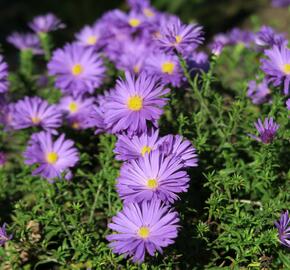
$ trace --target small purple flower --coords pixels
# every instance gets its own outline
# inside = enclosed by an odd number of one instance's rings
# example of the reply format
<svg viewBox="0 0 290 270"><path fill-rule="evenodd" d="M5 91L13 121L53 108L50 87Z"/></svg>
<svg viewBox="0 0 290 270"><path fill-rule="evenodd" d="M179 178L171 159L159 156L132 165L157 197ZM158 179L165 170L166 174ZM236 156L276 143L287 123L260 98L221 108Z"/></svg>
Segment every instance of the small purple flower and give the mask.
<svg viewBox="0 0 290 270"><path fill-rule="evenodd" d="M54 31L65 28L65 25L61 22L59 18L57 18L54 14L50 13L49 13L45 15L41 15L36 17L29 23L29 27L36 33L46 33Z"/></svg>
<svg viewBox="0 0 290 270"><path fill-rule="evenodd" d="M290 0L272 0L272 6L275 7L288 7L290 4Z"/></svg>
<svg viewBox="0 0 290 270"><path fill-rule="evenodd" d="M196 72L202 72L200 71L206 72L208 71L210 67L210 63L208 57L208 55L204 52L198 52L196 51L189 55L187 59L187 64L192 75L194 78L194 74L198 73Z"/></svg>
<svg viewBox="0 0 290 270"><path fill-rule="evenodd" d="M275 226L277 227L279 234L279 240L281 244L289 248L290 248L290 221L289 212L288 210L283 213L281 213L280 220L275 222Z"/></svg>
<svg viewBox="0 0 290 270"><path fill-rule="evenodd" d="M192 144L189 140L185 140L182 136L178 135L168 135L162 138L162 143L160 146L160 151L166 155L167 156L172 155L177 157L181 160L184 165L184 167L197 167L198 165L198 158L196 153L196 149L194 148Z"/></svg>
<svg viewBox="0 0 290 270"><path fill-rule="evenodd" d="M95 52L93 48L89 48L75 44L68 44L62 49L57 49L54 53L52 59L48 64L48 70L50 75L56 76L56 80L55 85L62 90L65 94L71 94L74 96L78 96L83 94L88 93L92 94L96 88L102 84L105 72L105 68L102 60L99 55Z"/></svg>
<svg viewBox="0 0 290 270"><path fill-rule="evenodd" d="M186 192L189 186L189 176L184 169L184 165L181 159L176 156L166 156L159 151L156 150L149 153L149 155L145 155L136 160L131 160L127 163L124 163L120 171L120 175L117 181L116 187L120 198L124 200L124 203L148 201L159 199L165 202L172 203L179 198L177 194L179 193Z"/></svg>
<svg viewBox="0 0 290 270"><path fill-rule="evenodd" d="M202 35L202 27L198 25L186 25L182 23L178 18L173 22L169 22L169 24L160 31L160 35L157 39L160 48L166 52L170 52L175 50L182 54L187 53L189 49L192 51L197 48L198 45L202 43L204 39Z"/></svg>
<svg viewBox="0 0 290 270"><path fill-rule="evenodd" d="M2 226L1 228L0 226L0 246L2 246L8 241L12 239L12 235L8 235L6 231L6 224L5 222Z"/></svg>
<svg viewBox="0 0 290 270"><path fill-rule="evenodd" d="M114 152L116 155L116 159L119 160L127 161L133 159L137 159L140 157L145 156L145 154L149 154L151 151L156 150L160 143L159 135L159 131L158 130L154 131L152 130L151 132L147 133L148 132L140 134L142 135L136 136L138 135L132 136L126 135L124 134L118 135L118 140L115 147Z"/></svg>
<svg viewBox="0 0 290 270"><path fill-rule="evenodd" d="M9 130L13 129L14 123L14 110L15 104L13 103L7 103L9 102L5 99L2 99L1 95L0 97L0 124L2 124L5 128L5 130Z"/></svg>
<svg viewBox="0 0 290 270"><path fill-rule="evenodd" d="M23 155L25 159L25 163L29 165L38 164L39 166L33 171L32 175L39 175L50 180L57 178L61 178L63 174L65 177L69 172L69 168L73 168L79 159L79 155L77 150L74 146L74 142L70 140L65 140L65 135L61 134L54 142L51 133L41 132L32 135L27 148Z"/></svg>
<svg viewBox="0 0 290 270"><path fill-rule="evenodd" d="M6 162L6 154L5 153L0 151L0 169Z"/></svg>
<svg viewBox="0 0 290 270"><path fill-rule="evenodd" d="M268 50L265 50L265 55L269 58L260 60L262 64L261 68L266 74L267 81L277 87L284 83L284 93L286 96L289 92L290 76L290 49L289 49L285 46L280 47L276 46Z"/></svg>
<svg viewBox="0 0 290 270"><path fill-rule="evenodd" d="M175 55L171 55L167 54L160 52L162 53L155 53L151 55L148 59L146 63L146 70L149 74L158 76L163 84L170 84L175 87L179 87L181 83L183 76L183 75L178 59L179 58Z"/></svg>
<svg viewBox="0 0 290 270"><path fill-rule="evenodd" d="M25 97L24 99L19 101L14 105L13 118L13 127L16 129L24 129L29 127L38 126L42 127L46 131L56 134L56 129L61 126L62 122L62 114L56 105L51 105L46 101L38 97Z"/></svg>
<svg viewBox="0 0 290 270"><path fill-rule="evenodd" d="M9 84L8 81L8 66L6 62L4 60L2 55L0 55L0 94L7 92Z"/></svg>
<svg viewBox="0 0 290 270"><path fill-rule="evenodd" d="M290 110L290 97L286 102L287 109Z"/></svg>
<svg viewBox="0 0 290 270"><path fill-rule="evenodd" d="M28 50L37 55L38 54L43 54L43 50L41 48L40 41L36 34L26 34L15 32L14 31L7 39L7 41L18 49L22 51L24 51Z"/></svg>
<svg viewBox="0 0 290 270"><path fill-rule="evenodd" d="M116 133L127 130L131 132L143 132L147 130L147 121L150 121L155 126L157 126L157 121L160 117L163 111L162 109L168 100L162 96L166 95L169 91L169 89L165 89L156 78L143 73L142 73L136 78L127 72L125 80L119 79L114 90L111 91L106 103L104 104L105 108L105 122L108 127L112 128L112 132Z"/></svg>
<svg viewBox="0 0 290 270"><path fill-rule="evenodd" d="M214 41L210 46L211 51L213 55L219 56L221 53L224 47L224 44L222 42L218 41Z"/></svg>
<svg viewBox="0 0 290 270"><path fill-rule="evenodd" d="M258 46L265 47L273 47L274 45L281 46L286 46L288 42L286 38L285 39L285 34L280 34L275 32L274 29L268 26L262 26L260 30L256 33L255 42Z"/></svg>
<svg viewBox="0 0 290 270"><path fill-rule="evenodd" d="M133 261L139 263L144 261L146 250L153 257L156 250L162 253L162 248L174 243L174 240L177 236L179 227L177 224L179 221L178 213L172 209L167 205L162 204L158 199L150 202L144 202L141 204L133 203L124 206L122 211L112 218L112 222L107 226L116 232L106 237L110 242L109 246L113 249L113 253L122 254L125 256L133 256Z"/></svg>
<svg viewBox="0 0 290 270"><path fill-rule="evenodd" d="M259 136L254 136L256 135L249 134L249 136L256 140L265 144L268 144L272 142L273 141L277 131L279 129L279 125L278 124L274 122L273 118L271 117L270 119L266 118L265 119L263 124L260 118L255 124L255 126L258 132L259 132Z"/></svg>
<svg viewBox="0 0 290 270"><path fill-rule="evenodd" d="M256 83L256 81L254 80L249 81L248 86L247 96L251 99L254 104L261 104L266 102L269 100L269 96L271 92L268 85L267 81L265 79L260 83Z"/></svg>

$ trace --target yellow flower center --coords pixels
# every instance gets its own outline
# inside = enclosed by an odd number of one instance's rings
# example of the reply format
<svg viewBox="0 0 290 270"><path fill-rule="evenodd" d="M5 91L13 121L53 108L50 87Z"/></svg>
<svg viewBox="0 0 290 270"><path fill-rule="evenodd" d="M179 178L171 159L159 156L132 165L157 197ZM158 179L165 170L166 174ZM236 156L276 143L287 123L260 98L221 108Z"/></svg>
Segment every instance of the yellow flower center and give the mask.
<svg viewBox="0 0 290 270"><path fill-rule="evenodd" d="M46 156L46 161L50 164L55 164L57 162L58 158L59 158L57 153L55 152L49 152Z"/></svg>
<svg viewBox="0 0 290 270"><path fill-rule="evenodd" d="M78 104L75 102L71 102L68 107L69 111L72 113L74 113L78 111Z"/></svg>
<svg viewBox="0 0 290 270"><path fill-rule="evenodd" d="M140 96L136 95L131 97L128 99L127 105L130 110L134 111L138 111L142 109L143 104L143 100Z"/></svg>
<svg viewBox="0 0 290 270"><path fill-rule="evenodd" d="M72 126L73 129L79 129L80 128L80 124L77 122L73 122L71 126Z"/></svg>
<svg viewBox="0 0 290 270"><path fill-rule="evenodd" d="M138 27L141 23L141 21L140 20L136 18L133 18L129 20L129 22L130 26L134 27Z"/></svg>
<svg viewBox="0 0 290 270"><path fill-rule="evenodd" d="M135 65L133 68L134 73L139 73L140 69L138 65Z"/></svg>
<svg viewBox="0 0 290 270"><path fill-rule="evenodd" d="M182 37L180 35L176 35L175 38L176 43L178 44L182 41Z"/></svg>
<svg viewBox="0 0 290 270"><path fill-rule="evenodd" d="M154 16L155 15L154 12L151 12L153 11L147 8L146 7L143 11L143 12L145 15L145 16L149 17L149 18Z"/></svg>
<svg viewBox="0 0 290 270"><path fill-rule="evenodd" d="M290 64L284 64L283 68L283 72L287 74L288 75L290 75Z"/></svg>
<svg viewBox="0 0 290 270"><path fill-rule="evenodd" d="M148 227L144 226L143 226L138 230L138 234L141 238L145 239L149 237L150 231Z"/></svg>
<svg viewBox="0 0 290 270"><path fill-rule="evenodd" d="M151 148L148 146L144 146L143 148L142 146L141 153L143 157L147 152L149 154L151 152Z"/></svg>
<svg viewBox="0 0 290 270"><path fill-rule="evenodd" d="M87 40L87 44L90 45L95 45L97 41L97 37L92 35L88 37Z"/></svg>
<svg viewBox="0 0 290 270"><path fill-rule="evenodd" d="M147 187L151 189L153 189L157 188L158 184L158 183L156 179L149 179L147 182Z"/></svg>
<svg viewBox="0 0 290 270"><path fill-rule="evenodd" d="M72 74L76 76L81 75L79 74L83 73L84 70L81 64L75 64L72 68Z"/></svg>
<svg viewBox="0 0 290 270"><path fill-rule="evenodd" d="M38 117L36 116L31 118L32 123L36 125L40 123L41 121L42 120Z"/></svg>
<svg viewBox="0 0 290 270"><path fill-rule="evenodd" d="M167 61L163 63L162 66L162 72L165 73L169 74L169 75L173 74L175 66L175 64L173 62Z"/></svg>

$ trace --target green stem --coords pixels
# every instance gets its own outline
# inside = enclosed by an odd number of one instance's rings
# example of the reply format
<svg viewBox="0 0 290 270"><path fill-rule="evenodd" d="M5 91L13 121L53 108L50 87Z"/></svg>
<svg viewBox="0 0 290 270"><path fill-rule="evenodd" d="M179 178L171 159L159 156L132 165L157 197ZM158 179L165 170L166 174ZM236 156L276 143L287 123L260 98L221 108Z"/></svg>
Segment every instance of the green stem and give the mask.
<svg viewBox="0 0 290 270"><path fill-rule="evenodd" d="M21 50L20 55L20 71L24 76L29 77L32 75L33 65L32 61L33 55L32 51L30 50Z"/></svg>
<svg viewBox="0 0 290 270"><path fill-rule="evenodd" d="M93 205L90 212L89 223L91 223L93 219L94 213L96 206L96 205L98 198L102 185L101 183L98 187L97 191L95 195Z"/></svg>
<svg viewBox="0 0 290 270"><path fill-rule="evenodd" d="M51 56L51 52L52 44L50 36L46 33L39 33L39 37L41 44L42 47L44 52L45 60L48 61L50 60Z"/></svg>

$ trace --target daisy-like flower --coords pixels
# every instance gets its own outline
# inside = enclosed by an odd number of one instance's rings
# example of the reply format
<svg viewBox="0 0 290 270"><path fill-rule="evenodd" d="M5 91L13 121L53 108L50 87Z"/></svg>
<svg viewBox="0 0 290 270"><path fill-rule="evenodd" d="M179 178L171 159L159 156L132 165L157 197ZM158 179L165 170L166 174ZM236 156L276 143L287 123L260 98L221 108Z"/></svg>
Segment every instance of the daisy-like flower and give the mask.
<svg viewBox="0 0 290 270"><path fill-rule="evenodd" d="M213 55L219 56L221 53L224 47L224 44L220 41L214 41L210 46L211 51Z"/></svg>
<svg viewBox="0 0 290 270"><path fill-rule="evenodd" d="M289 248L290 248L290 221L289 212L288 210L283 213L282 212L279 221L276 221L275 224L276 228L277 227L279 235L279 240L281 244Z"/></svg>
<svg viewBox="0 0 290 270"><path fill-rule="evenodd" d="M166 84L170 83L171 85L175 87L179 87L180 86L183 74L180 65L177 57L178 56L165 54L161 52L162 53L155 53L151 55L148 59L146 63L146 70L150 74L154 74L160 78L162 82L162 83Z"/></svg>
<svg viewBox="0 0 290 270"><path fill-rule="evenodd" d="M184 169L184 165L181 159L176 156L166 156L159 151L156 150L147 155L136 160L131 160L127 163L124 163L121 168L119 177L116 185L120 198L124 200L124 203L148 201L151 200L159 199L163 201L172 203L179 198L177 194L182 192L186 192L189 186L189 176Z"/></svg>
<svg viewBox="0 0 290 270"><path fill-rule="evenodd" d="M66 175L70 172L69 169L75 166L79 159L79 155L77 150L74 146L74 142L70 140L65 140L65 135L61 134L54 142L52 135L46 132L41 132L39 133L33 134L24 153L25 163L29 165L38 164L38 168L35 169L32 174L35 175L39 175L47 179L52 180L56 178L61 178L64 173Z"/></svg>
<svg viewBox="0 0 290 270"><path fill-rule="evenodd" d="M9 85L7 77L8 77L8 66L6 62L4 60L2 55L0 55L0 94L3 93L7 92L8 86Z"/></svg>
<svg viewBox="0 0 290 270"><path fill-rule="evenodd" d="M65 25L61 22L59 18L57 18L54 14L50 13L49 13L45 15L41 15L36 17L29 23L29 27L36 33L46 33L54 31L65 28Z"/></svg>
<svg viewBox="0 0 290 270"><path fill-rule="evenodd" d="M264 123L262 123L261 119L257 119L259 120L255 123L255 126L259 134L259 136L254 136L256 135L249 134L249 136L256 140L265 144L268 144L272 142L273 141L278 129L279 129L279 125L278 124L274 122L273 118L267 119L269 118L265 118Z"/></svg>
<svg viewBox="0 0 290 270"><path fill-rule="evenodd" d="M160 48L166 52L170 52L175 50L182 54L188 51L189 47L192 52L200 44L202 43L204 39L202 36L203 32L202 31L202 27L197 25L186 25L182 23L178 18L173 22L169 23L168 26L161 30L160 35L157 39Z"/></svg>
<svg viewBox="0 0 290 270"><path fill-rule="evenodd" d="M276 33L273 28L272 28L268 26L262 26L260 30L256 33L255 42L258 46L265 47L273 47L274 45L281 46L286 46L288 42L284 34Z"/></svg>
<svg viewBox="0 0 290 270"><path fill-rule="evenodd" d="M132 136L127 135L123 134L122 135L118 135L118 140L115 147L114 152L116 155L116 159L119 160L127 161L133 159L137 159L140 157L145 156L145 154L149 154L152 151L157 149L160 142L159 136L159 132L158 130L154 131L152 130L151 132L147 133L143 133L139 136L136 135Z"/></svg>
<svg viewBox="0 0 290 270"><path fill-rule="evenodd" d="M269 100L269 96L271 92L268 86L268 84L266 80L264 79L262 82L257 84L255 80L253 80L249 81L248 86L247 96L251 99L254 104L261 104L268 101Z"/></svg>
<svg viewBox="0 0 290 270"><path fill-rule="evenodd" d="M57 105L51 105L46 101L38 97L25 97L24 99L19 101L14 105L13 118L13 127L16 129L24 129L29 127L38 126L49 132L56 134L56 129L61 126L62 122L62 112L58 109Z"/></svg>
<svg viewBox="0 0 290 270"><path fill-rule="evenodd" d="M64 93L69 94L76 96L81 95L85 93L93 93L95 89L101 85L104 77L105 69L103 62L99 55L95 52L93 48L89 48L75 44L67 44L63 49L59 49L54 52L52 59L48 64L48 70L50 75L56 76L55 83L56 87L61 89Z"/></svg>
<svg viewBox="0 0 290 270"><path fill-rule="evenodd" d="M147 121L149 121L155 126L157 126L157 120L161 117L163 107L167 101L163 96L169 92L169 89L164 89L156 78L143 73L141 73L137 79L129 73L127 71L125 80L119 79L115 88L115 89L110 92L110 97L108 97L105 105L105 122L114 134L123 130L127 130L131 132L143 132L147 130Z"/></svg>
<svg viewBox="0 0 290 270"><path fill-rule="evenodd" d="M197 167L198 165L198 158L196 153L196 149L195 149L190 141L183 138L182 136L178 135L168 135L162 138L162 143L160 146L160 151L166 155L166 156L173 155L177 157L181 160L185 167Z"/></svg>
<svg viewBox="0 0 290 270"><path fill-rule="evenodd" d="M8 42L18 49L22 51L26 51L28 50L37 55L38 54L43 54L43 50L41 48L40 41L36 34L26 34L15 32L11 34L7 39Z"/></svg>
<svg viewBox="0 0 290 270"><path fill-rule="evenodd" d="M284 92L286 96L289 92L290 76L290 49L289 49L285 46L280 47L276 46L274 46L274 47L270 49L265 51L265 55L269 58L267 59L263 59L261 60L262 64L261 69L266 73L266 77L269 83L273 83L274 86L279 86L284 83Z"/></svg>
<svg viewBox="0 0 290 270"><path fill-rule="evenodd" d="M0 246L2 246L8 241L12 239L12 235L8 235L6 231L6 224L5 222L2 226L1 228L0 226Z"/></svg>
<svg viewBox="0 0 290 270"><path fill-rule="evenodd" d="M169 205L163 205L158 199L150 202L144 202L141 204L134 203L126 205L123 208L116 216L112 218L112 222L107 226L115 232L107 237L110 242L109 246L112 248L114 253L121 254L128 256L133 256L133 261L139 263L144 261L146 250L153 257L156 250L162 253L162 249L167 246L174 243L174 239L177 238L179 217L177 212L172 210Z"/></svg>

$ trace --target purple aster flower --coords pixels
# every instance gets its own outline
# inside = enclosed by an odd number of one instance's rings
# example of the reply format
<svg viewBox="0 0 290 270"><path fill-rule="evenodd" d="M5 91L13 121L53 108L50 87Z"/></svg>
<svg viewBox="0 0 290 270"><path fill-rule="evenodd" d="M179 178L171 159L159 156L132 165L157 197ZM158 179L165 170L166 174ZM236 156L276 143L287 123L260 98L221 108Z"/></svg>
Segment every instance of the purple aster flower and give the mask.
<svg viewBox="0 0 290 270"><path fill-rule="evenodd" d="M159 199L165 202L172 203L179 198L177 194L182 192L186 192L189 186L189 182L190 178L184 169L184 165L182 161L179 157L171 155L172 156L166 156L158 150L156 150L149 153L149 155L145 155L136 160L131 160L127 163L124 163L120 171L120 176L118 177L116 186L120 198L124 200L124 203L148 201L151 200Z"/></svg>
<svg viewBox="0 0 290 270"><path fill-rule="evenodd" d="M286 102L287 109L290 110L290 97Z"/></svg>
<svg viewBox="0 0 290 270"><path fill-rule="evenodd" d="M268 86L268 84L266 80L264 79L262 82L257 84L255 80L253 80L249 81L248 86L247 96L251 99L254 104L261 104L266 102L269 100L269 96L271 92Z"/></svg>
<svg viewBox="0 0 290 270"><path fill-rule="evenodd" d="M158 130L152 131L148 133L142 133L141 135L137 136L138 135L131 136L123 134L119 135L118 136L118 140L115 147L114 152L116 155L116 159L119 160L127 161L133 159L138 159L138 158L150 153L151 151L156 150L160 143L159 135L159 131Z"/></svg>
<svg viewBox="0 0 290 270"><path fill-rule="evenodd" d="M44 129L49 132L56 134L56 129L61 126L62 122L62 114L56 105L51 105L46 101L38 97L25 97L24 99L17 102L14 107L13 116L13 127L16 129L24 129L29 127L38 126Z"/></svg>
<svg viewBox="0 0 290 270"><path fill-rule="evenodd" d="M275 222L275 226L277 227L279 234L279 240L281 244L289 248L290 248L290 221L289 212L288 210L283 213L281 213L280 220Z"/></svg>
<svg viewBox="0 0 290 270"><path fill-rule="evenodd" d="M5 99L2 99L0 95L0 124L2 124L5 128L5 130L9 130L13 129L14 123L14 110L15 104L13 103L7 103L9 102Z"/></svg>
<svg viewBox="0 0 290 270"><path fill-rule="evenodd" d="M127 3L131 9L138 10L139 10L145 7L150 6L150 1L148 0L127 0Z"/></svg>
<svg viewBox="0 0 290 270"><path fill-rule="evenodd" d="M0 151L0 169L6 162L6 154L5 153Z"/></svg>
<svg viewBox="0 0 290 270"><path fill-rule="evenodd" d="M61 22L59 18L57 18L54 14L50 13L49 13L45 15L41 15L36 17L29 23L29 27L36 33L46 33L54 31L65 28L65 25Z"/></svg>
<svg viewBox="0 0 290 270"><path fill-rule="evenodd" d="M18 49L22 51L30 50L34 54L43 54L43 50L41 48L40 41L36 34L24 34L16 32L13 32L7 39L7 41Z"/></svg>
<svg viewBox="0 0 290 270"><path fill-rule="evenodd" d="M249 136L256 140L265 144L268 144L272 142L273 141L277 131L279 129L279 125L278 124L274 122L273 118L267 119L269 118L265 118L264 123L264 125L261 120L262 119L258 119L258 120L255 124L255 126L258 132L259 132L259 136L254 136L256 135L249 134Z"/></svg>
<svg viewBox="0 0 290 270"><path fill-rule="evenodd" d="M1 228L0 226L0 246L2 246L8 241L12 239L12 235L8 235L6 231L6 224L5 222L2 226Z"/></svg>
<svg viewBox="0 0 290 270"><path fill-rule="evenodd" d="M179 227L177 224L179 221L178 213L172 209L167 205L163 205L158 199L150 202L144 202L141 204L133 203L124 206L122 211L117 214L112 220L108 227L116 232L106 237L111 243L108 245L112 248L114 253L121 254L128 256L133 256L133 262L140 262L144 261L146 250L152 257L157 249L161 253L163 248L174 243L174 240L177 236Z"/></svg>
<svg viewBox="0 0 290 270"><path fill-rule="evenodd" d="M262 26L260 30L256 33L255 42L258 46L265 47L273 47L274 45L281 46L286 46L288 42L286 38L285 39L285 34L280 34L275 32L274 29L268 26Z"/></svg>
<svg viewBox="0 0 290 270"><path fill-rule="evenodd" d="M2 55L0 55L0 94L3 93L7 92L8 86L9 86L8 79L8 66L6 62L4 60Z"/></svg>
<svg viewBox="0 0 290 270"><path fill-rule="evenodd" d="M162 143L160 146L160 151L167 156L172 155L177 157L181 160L184 165L184 167L197 167L198 165L198 160L197 156L196 151L192 144L189 140L185 140L182 136L178 135L168 135L162 138Z"/></svg>
<svg viewBox="0 0 290 270"><path fill-rule="evenodd" d="M163 111L162 109L168 99L163 97L163 96L169 92L169 89L164 89L156 78L143 73L141 73L137 79L129 73L127 71L125 80L119 79L114 90L112 90L105 105L105 122L114 134L123 130L127 130L131 132L143 132L147 130L147 121L149 121L155 126L157 126L157 121L160 117Z"/></svg>
<svg viewBox="0 0 290 270"><path fill-rule="evenodd" d="M222 42L218 41L214 41L210 46L211 51L213 55L219 56L221 53L224 47L224 44Z"/></svg>
<svg viewBox="0 0 290 270"><path fill-rule="evenodd" d="M272 6L275 7L286 7L290 5L290 0L272 0Z"/></svg>
<svg viewBox="0 0 290 270"><path fill-rule="evenodd" d="M255 37L254 33L250 31L244 30L238 28L234 28L229 32L227 34L229 38L229 44L231 45L242 44L247 47L248 47L254 42L255 38Z"/></svg>
<svg viewBox="0 0 290 270"><path fill-rule="evenodd" d="M202 72L200 71L206 72L209 70L210 64L208 57L208 55L204 52L196 52L196 51L189 55L187 59L187 64L192 75L194 78L194 75L198 72Z"/></svg>
<svg viewBox="0 0 290 270"><path fill-rule="evenodd" d="M178 58L176 55L171 55L167 54L160 52L162 53L155 53L151 55L148 59L146 63L146 70L149 74L158 76L163 84L171 84L175 87L179 87L181 83L183 75L183 73L180 66Z"/></svg>
<svg viewBox="0 0 290 270"><path fill-rule="evenodd" d="M186 25L182 23L178 18L175 21L168 24L169 25L160 31L160 37L156 39L159 43L160 48L166 52L174 51L175 50L182 54L188 51L188 47L193 51L198 45L202 43L204 39L202 36L203 32L202 31L202 27L198 25Z"/></svg>
<svg viewBox="0 0 290 270"><path fill-rule="evenodd" d="M63 173L65 176L69 171L69 169L75 166L79 159L78 151L74 146L74 142L70 140L65 140L65 135L61 134L54 142L51 133L41 132L32 135L27 148L24 153L25 163L29 165L38 164L39 166L33 171L32 175L39 175L50 180L57 178L61 178Z"/></svg>
<svg viewBox="0 0 290 270"><path fill-rule="evenodd" d="M267 59L263 59L261 60L262 64L261 69L266 73L266 77L269 83L273 83L274 86L280 86L284 81L284 92L286 96L289 92L290 76L290 49L289 49L285 46L280 47L276 46L268 50L265 50L265 55L269 58Z"/></svg>
<svg viewBox="0 0 290 270"><path fill-rule="evenodd" d="M96 88L101 85L104 77L105 69L103 62L99 55L95 52L93 48L89 48L75 44L68 44L63 49L59 49L54 52L52 59L48 64L48 70L50 75L56 75L56 87L60 88L64 93L71 94L74 96L77 96L86 93L92 94Z"/></svg>

